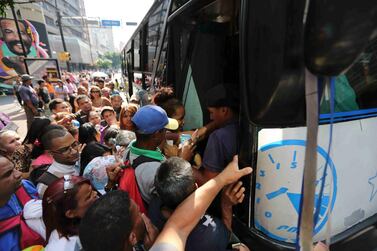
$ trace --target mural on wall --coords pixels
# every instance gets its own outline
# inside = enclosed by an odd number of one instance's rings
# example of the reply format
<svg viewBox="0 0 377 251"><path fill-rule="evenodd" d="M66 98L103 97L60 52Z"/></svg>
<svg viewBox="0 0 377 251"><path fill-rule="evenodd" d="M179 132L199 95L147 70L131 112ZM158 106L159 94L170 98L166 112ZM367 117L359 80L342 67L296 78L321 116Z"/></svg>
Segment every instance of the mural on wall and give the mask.
<svg viewBox="0 0 377 251"><path fill-rule="evenodd" d="M27 73L24 61L24 54L19 36L17 30L16 23L13 19L0 17L0 82L10 82L18 75ZM22 40L28 58L50 58L50 49L49 47L46 28L44 24L24 19L18 21Z"/></svg>

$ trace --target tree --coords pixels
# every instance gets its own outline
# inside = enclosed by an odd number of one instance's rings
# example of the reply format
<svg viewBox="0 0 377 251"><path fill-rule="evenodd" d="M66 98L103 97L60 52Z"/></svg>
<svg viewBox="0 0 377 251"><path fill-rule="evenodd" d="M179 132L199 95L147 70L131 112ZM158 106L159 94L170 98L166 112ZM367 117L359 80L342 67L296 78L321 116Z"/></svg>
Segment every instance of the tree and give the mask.
<svg viewBox="0 0 377 251"><path fill-rule="evenodd" d="M97 60L95 64L98 68L103 69L107 69L111 68L112 64L112 61L111 61L107 59L104 59L101 58L97 59Z"/></svg>
<svg viewBox="0 0 377 251"><path fill-rule="evenodd" d="M1 17L5 17L6 15L6 9L9 7L14 6L14 1L12 0L0 0L0 15Z"/></svg>
<svg viewBox="0 0 377 251"><path fill-rule="evenodd" d="M112 68L116 69L120 69L121 61L120 53L114 52L106 52L105 54L100 56L100 59L104 60L108 60L112 62L111 63Z"/></svg>

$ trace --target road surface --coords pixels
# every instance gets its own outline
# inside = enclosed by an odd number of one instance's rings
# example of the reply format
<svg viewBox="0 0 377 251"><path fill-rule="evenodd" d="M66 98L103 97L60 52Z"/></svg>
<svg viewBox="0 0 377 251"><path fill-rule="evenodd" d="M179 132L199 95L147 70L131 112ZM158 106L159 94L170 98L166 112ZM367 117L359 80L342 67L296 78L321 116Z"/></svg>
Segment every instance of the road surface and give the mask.
<svg viewBox="0 0 377 251"><path fill-rule="evenodd" d="M19 127L18 132L23 140L26 135L27 131L26 116L23 107L20 106L17 100L14 96L0 96L0 111L6 113L7 115L11 117L12 121L16 123Z"/></svg>

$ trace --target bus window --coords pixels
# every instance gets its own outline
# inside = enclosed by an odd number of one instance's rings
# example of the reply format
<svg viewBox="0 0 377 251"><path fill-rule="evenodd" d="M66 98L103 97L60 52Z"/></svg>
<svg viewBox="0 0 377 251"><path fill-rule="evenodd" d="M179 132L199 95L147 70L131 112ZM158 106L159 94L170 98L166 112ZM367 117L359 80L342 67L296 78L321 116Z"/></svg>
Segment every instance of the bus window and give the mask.
<svg viewBox="0 0 377 251"><path fill-rule="evenodd" d="M377 103L376 99L377 89L377 39L370 42L364 51L350 68L344 74L337 76L335 82L334 115L335 121L341 121L350 120L356 118L375 116L377 109ZM329 121L330 106L330 86L327 82L323 88L320 106L321 118L321 122L324 123Z"/></svg>
<svg viewBox="0 0 377 251"><path fill-rule="evenodd" d="M203 114L198 95L192 75L192 71L191 66L189 66L186 79L184 93L183 97L183 101L185 108L186 113L185 118L185 130L190 130L194 128L199 128L203 126L203 118L202 114Z"/></svg>
<svg viewBox="0 0 377 251"><path fill-rule="evenodd" d="M356 99L356 95L354 90L349 83L347 76L342 74L336 77L335 84L335 91L336 95L335 100L334 112L339 112L350 111L359 109ZM323 92L320 104L320 111L322 114L331 113L330 106L330 100L331 96L330 91L330 87L329 83L325 83L323 88Z"/></svg>
<svg viewBox="0 0 377 251"><path fill-rule="evenodd" d="M140 33L138 33L135 38L134 41L134 54L133 52L134 58L134 69L135 71L139 71L140 69L140 52L139 54L140 48Z"/></svg>
<svg viewBox="0 0 377 251"><path fill-rule="evenodd" d="M156 57L159 39L160 39L163 26L164 18L166 14L166 9L169 1L165 1L163 5L162 3L153 13L149 18L148 21L148 34L147 38L148 52L148 68L146 71L152 72L153 68L154 60Z"/></svg>

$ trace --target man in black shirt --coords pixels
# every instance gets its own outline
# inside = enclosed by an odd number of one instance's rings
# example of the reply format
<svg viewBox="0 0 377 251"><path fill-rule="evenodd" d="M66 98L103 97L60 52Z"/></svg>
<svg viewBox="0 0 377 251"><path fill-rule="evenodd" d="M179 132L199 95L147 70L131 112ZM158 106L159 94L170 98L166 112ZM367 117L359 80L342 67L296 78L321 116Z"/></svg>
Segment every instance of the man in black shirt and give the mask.
<svg viewBox="0 0 377 251"><path fill-rule="evenodd" d="M76 114L75 112L76 119L81 125L88 122L88 117L91 110L92 112L92 103L89 97L85 95L79 95L78 97L77 95L76 101L79 108L79 110Z"/></svg>

